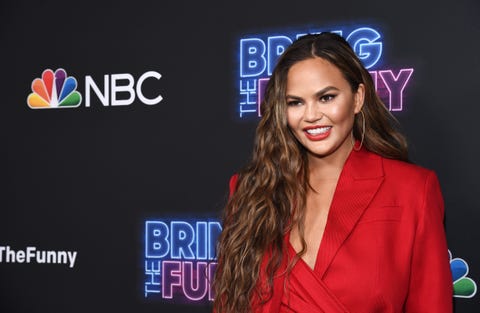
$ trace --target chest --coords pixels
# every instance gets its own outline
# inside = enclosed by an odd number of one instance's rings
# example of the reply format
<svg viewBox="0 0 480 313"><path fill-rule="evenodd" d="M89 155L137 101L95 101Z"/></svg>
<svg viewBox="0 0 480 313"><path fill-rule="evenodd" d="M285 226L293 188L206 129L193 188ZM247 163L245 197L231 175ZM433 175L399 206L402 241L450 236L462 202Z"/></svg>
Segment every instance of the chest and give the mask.
<svg viewBox="0 0 480 313"><path fill-rule="evenodd" d="M321 243L327 222L330 208L335 190L336 181L323 183L320 191L311 190L307 195L305 213L305 218L303 224L303 235L305 242L305 251L302 256L303 261L312 269L314 268ZM296 252L302 251L302 240L299 227L298 226L293 228L290 234L290 243Z"/></svg>

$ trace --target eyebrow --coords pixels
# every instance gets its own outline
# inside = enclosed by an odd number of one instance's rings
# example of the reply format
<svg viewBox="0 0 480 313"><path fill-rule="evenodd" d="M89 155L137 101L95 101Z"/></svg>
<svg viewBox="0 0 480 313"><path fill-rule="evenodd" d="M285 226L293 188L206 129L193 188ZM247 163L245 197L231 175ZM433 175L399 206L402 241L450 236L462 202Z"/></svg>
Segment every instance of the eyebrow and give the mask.
<svg viewBox="0 0 480 313"><path fill-rule="evenodd" d="M332 90L338 91L340 90L336 87L332 86L328 86L316 92L315 95L317 97L319 97L328 92ZM303 99L300 97L286 94L286 98L297 99Z"/></svg>

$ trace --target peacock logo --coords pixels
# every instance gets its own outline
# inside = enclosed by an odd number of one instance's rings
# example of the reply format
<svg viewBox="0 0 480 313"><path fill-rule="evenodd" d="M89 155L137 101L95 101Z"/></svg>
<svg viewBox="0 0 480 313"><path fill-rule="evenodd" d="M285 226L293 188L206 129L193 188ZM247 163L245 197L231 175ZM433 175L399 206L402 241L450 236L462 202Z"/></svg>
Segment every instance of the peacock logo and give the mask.
<svg viewBox="0 0 480 313"><path fill-rule="evenodd" d="M32 93L28 96L27 101L28 106L33 109L71 108L79 106L82 100L81 94L76 90L78 85L76 80L73 76L68 77L66 71L60 68L55 71L47 69L42 73L42 77L34 79L31 85Z"/></svg>
<svg viewBox="0 0 480 313"><path fill-rule="evenodd" d="M450 262L450 266L452 274L453 281L454 297L463 298L470 298L474 297L477 291L477 287L474 280L467 276L469 272L469 267L466 261L460 258L452 258L452 254L449 250Z"/></svg>

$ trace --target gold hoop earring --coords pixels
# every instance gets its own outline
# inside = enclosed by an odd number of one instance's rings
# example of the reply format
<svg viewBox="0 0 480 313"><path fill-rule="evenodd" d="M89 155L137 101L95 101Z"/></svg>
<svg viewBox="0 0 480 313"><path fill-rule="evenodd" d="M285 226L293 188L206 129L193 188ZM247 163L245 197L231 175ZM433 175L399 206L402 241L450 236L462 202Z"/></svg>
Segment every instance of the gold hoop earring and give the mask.
<svg viewBox="0 0 480 313"><path fill-rule="evenodd" d="M360 151L363 145L365 135L366 121L365 116L363 111L361 110L360 112L362 116L362 128L361 139L360 144L358 148L355 147L355 139L353 145L353 149L356 151ZM353 136L353 131L352 133L352 138Z"/></svg>

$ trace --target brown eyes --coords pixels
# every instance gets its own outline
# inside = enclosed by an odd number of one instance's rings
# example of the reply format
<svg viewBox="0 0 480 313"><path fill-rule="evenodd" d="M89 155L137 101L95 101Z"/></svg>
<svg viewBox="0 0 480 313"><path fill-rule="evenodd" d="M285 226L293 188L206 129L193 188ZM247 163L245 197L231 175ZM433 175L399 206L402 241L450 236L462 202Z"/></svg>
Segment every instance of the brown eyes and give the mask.
<svg viewBox="0 0 480 313"><path fill-rule="evenodd" d="M287 101L287 105L290 106L298 106L302 104L302 102L298 100L290 100L292 101Z"/></svg>
<svg viewBox="0 0 480 313"><path fill-rule="evenodd" d="M327 103L333 100L336 96L336 94L327 94L323 95L318 98L320 103ZM287 101L287 105L290 106L299 106L303 104L304 103L300 100L289 100L291 101Z"/></svg>
<svg viewBox="0 0 480 313"><path fill-rule="evenodd" d="M328 94L321 96L320 99L321 102L328 102L334 99L336 95L332 94Z"/></svg>

